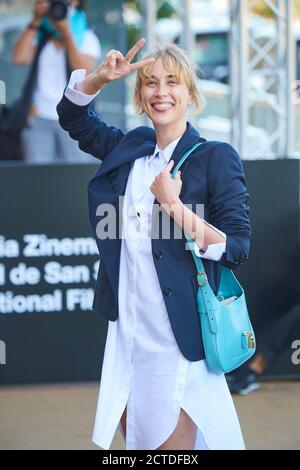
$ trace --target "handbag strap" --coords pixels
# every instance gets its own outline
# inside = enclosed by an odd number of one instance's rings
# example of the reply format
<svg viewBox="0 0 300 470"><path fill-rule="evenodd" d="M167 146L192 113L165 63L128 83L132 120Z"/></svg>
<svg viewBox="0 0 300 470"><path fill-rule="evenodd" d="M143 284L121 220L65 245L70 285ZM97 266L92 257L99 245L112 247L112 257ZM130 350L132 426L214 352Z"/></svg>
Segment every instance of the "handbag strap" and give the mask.
<svg viewBox="0 0 300 470"><path fill-rule="evenodd" d="M26 126L28 116L37 79L39 58L48 40L48 36L45 36L42 41L38 43L36 51L27 79L23 88L21 96L18 101L20 106L17 115L14 115L13 118L14 122L12 123L16 129L21 130Z"/></svg>
<svg viewBox="0 0 300 470"><path fill-rule="evenodd" d="M216 298L208 282L206 273L201 258L195 254L194 245L194 241L184 230L184 234L188 244L194 260L196 266L197 272L197 281L203 295L204 296L198 295L198 299L202 305L201 304L201 309L203 313L207 313L211 329L213 332L217 332L217 327L213 307L216 307ZM183 156L177 164L171 174L172 177L175 178L177 172L181 166L194 150L205 142L201 142L196 144L189 149Z"/></svg>
<svg viewBox="0 0 300 470"><path fill-rule="evenodd" d="M198 274L199 272L203 272L205 273L204 267L200 257L199 257L195 254L194 247L194 242L185 231L184 233L185 237L188 243L194 259ZM175 178L177 173L179 169L192 152L198 148L198 147L204 143L205 142L201 142L194 145L185 153L176 165L172 172L171 173L172 178Z"/></svg>
<svg viewBox="0 0 300 470"><path fill-rule="evenodd" d="M190 156L191 153L201 145L205 142L199 142L201 143L194 144L183 156L179 161L173 170L171 174L172 177L175 178L177 172L186 159Z"/></svg>

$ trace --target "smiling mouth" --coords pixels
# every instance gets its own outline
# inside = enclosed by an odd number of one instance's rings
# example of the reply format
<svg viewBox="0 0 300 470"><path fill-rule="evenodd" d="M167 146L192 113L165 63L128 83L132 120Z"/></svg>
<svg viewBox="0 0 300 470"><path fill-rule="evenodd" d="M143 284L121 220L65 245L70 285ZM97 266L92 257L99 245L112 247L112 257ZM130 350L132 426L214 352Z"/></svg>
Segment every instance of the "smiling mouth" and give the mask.
<svg viewBox="0 0 300 470"><path fill-rule="evenodd" d="M174 104L170 103L155 103L150 105L152 106L152 107L155 111L160 112L165 112L173 108L174 106Z"/></svg>

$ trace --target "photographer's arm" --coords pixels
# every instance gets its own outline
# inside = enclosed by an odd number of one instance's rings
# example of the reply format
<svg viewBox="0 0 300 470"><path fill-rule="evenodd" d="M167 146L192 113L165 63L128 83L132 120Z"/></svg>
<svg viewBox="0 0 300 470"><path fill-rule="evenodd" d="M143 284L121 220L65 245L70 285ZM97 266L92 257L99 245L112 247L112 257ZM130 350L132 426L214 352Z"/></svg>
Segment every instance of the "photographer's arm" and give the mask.
<svg viewBox="0 0 300 470"><path fill-rule="evenodd" d="M88 73L91 72L96 62L95 57L86 54L82 54L77 47L71 33L68 22L67 20L62 20L58 21L52 21L56 29L63 37L66 50L68 56L68 60L72 71L79 69L86 69Z"/></svg>
<svg viewBox="0 0 300 470"><path fill-rule="evenodd" d="M47 13L49 6L47 1L40 0L35 2L32 21L25 31L21 35L18 39L15 45L12 58L13 62L17 65L27 65L31 64L35 54L36 50L36 46L34 43L34 39L41 22L42 17Z"/></svg>
<svg viewBox="0 0 300 470"><path fill-rule="evenodd" d="M36 50L36 46L34 46L34 38L36 33L35 29L28 28L26 31L24 31L17 41L14 48L13 53L12 59L15 65L29 65L32 61Z"/></svg>

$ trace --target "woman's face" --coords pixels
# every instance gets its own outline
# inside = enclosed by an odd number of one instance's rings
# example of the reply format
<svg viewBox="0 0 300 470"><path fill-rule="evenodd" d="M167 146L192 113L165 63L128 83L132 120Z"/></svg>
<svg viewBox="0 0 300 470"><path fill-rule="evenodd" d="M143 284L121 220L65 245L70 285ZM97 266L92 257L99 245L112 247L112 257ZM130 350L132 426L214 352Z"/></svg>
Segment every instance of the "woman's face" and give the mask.
<svg viewBox="0 0 300 470"><path fill-rule="evenodd" d="M177 78L165 69L161 59L158 59L149 70L150 74L143 84L141 90L141 98L144 111L151 120L155 128L166 125L176 124L180 121L186 121L186 115L188 106L192 103L192 99L189 93L188 86L184 83L180 83Z"/></svg>

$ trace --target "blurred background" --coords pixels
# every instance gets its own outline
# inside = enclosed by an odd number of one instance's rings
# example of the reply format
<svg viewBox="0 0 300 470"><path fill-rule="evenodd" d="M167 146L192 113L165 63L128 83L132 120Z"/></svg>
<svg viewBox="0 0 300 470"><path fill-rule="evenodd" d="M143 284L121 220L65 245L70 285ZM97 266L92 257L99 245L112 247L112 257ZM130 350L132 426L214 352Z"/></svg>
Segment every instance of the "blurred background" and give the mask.
<svg viewBox="0 0 300 470"><path fill-rule="evenodd" d="M118 49L124 53L141 37L146 37L145 53L160 45L175 43L184 47L196 64L199 84L207 100L207 106L201 115L188 117L205 139L226 141L232 144L241 155L250 197L252 240L249 261L238 269L237 276L245 289L249 309L257 335L259 359L228 379L237 406L248 448L293 449L300 448L299 410L300 376L300 23L300 0L131 0L89 0L86 4L88 26L96 37L93 55L95 68L110 49ZM16 122L28 79L33 69L32 61L16 64L16 43L33 20L34 0L0 0L0 406L3 412L0 428L0 448L93 448L90 439L100 377L107 324L91 307L99 259L88 221L86 186L101 162L89 156L73 154L73 158L66 160L50 155L43 140L39 141L40 158L37 164L25 156L19 130L15 135L11 130ZM125 131L150 122L135 113L133 105L134 73L124 79L104 87L94 101L94 108L104 121ZM120 436L116 435L113 448L122 448ZM21 131L28 131L32 123L29 119ZM25 399L29 405L29 411L22 405ZM11 140L18 144L10 151ZM83 430L78 433L78 422Z"/></svg>
<svg viewBox="0 0 300 470"><path fill-rule="evenodd" d="M240 95L240 99L246 108L247 126L243 131L245 141L244 158L268 158L276 156L281 146L284 151L283 136L278 136L280 119L288 124L281 113L286 112L290 121L288 126L294 129L288 144L289 158L300 153L299 108L297 91L300 78L300 0L278 1L254 1L236 2L228 0L169 0L103 1L89 0L87 14L93 29L100 38L103 56L114 46L123 50L132 46L137 39L143 35L147 38L146 48L151 50L155 44L176 43L186 48L198 67L199 82L208 101L208 106L197 122L205 136L211 137L212 130L216 139L231 140L232 112L237 117L238 106L236 95ZM6 104L12 103L19 95L28 73L28 67L12 64L12 54L17 38L31 20L33 0L1 0L0 5L0 53L1 79L6 85ZM127 130L139 125L141 118L135 115L132 104L132 93L135 77L133 73L123 82L106 88L96 102L96 110L101 112L105 119ZM241 91L238 83L241 73L246 80ZM288 74L289 84L285 83L284 73ZM243 70L238 69L239 64L243 66ZM293 108L285 110L283 106Z"/></svg>

